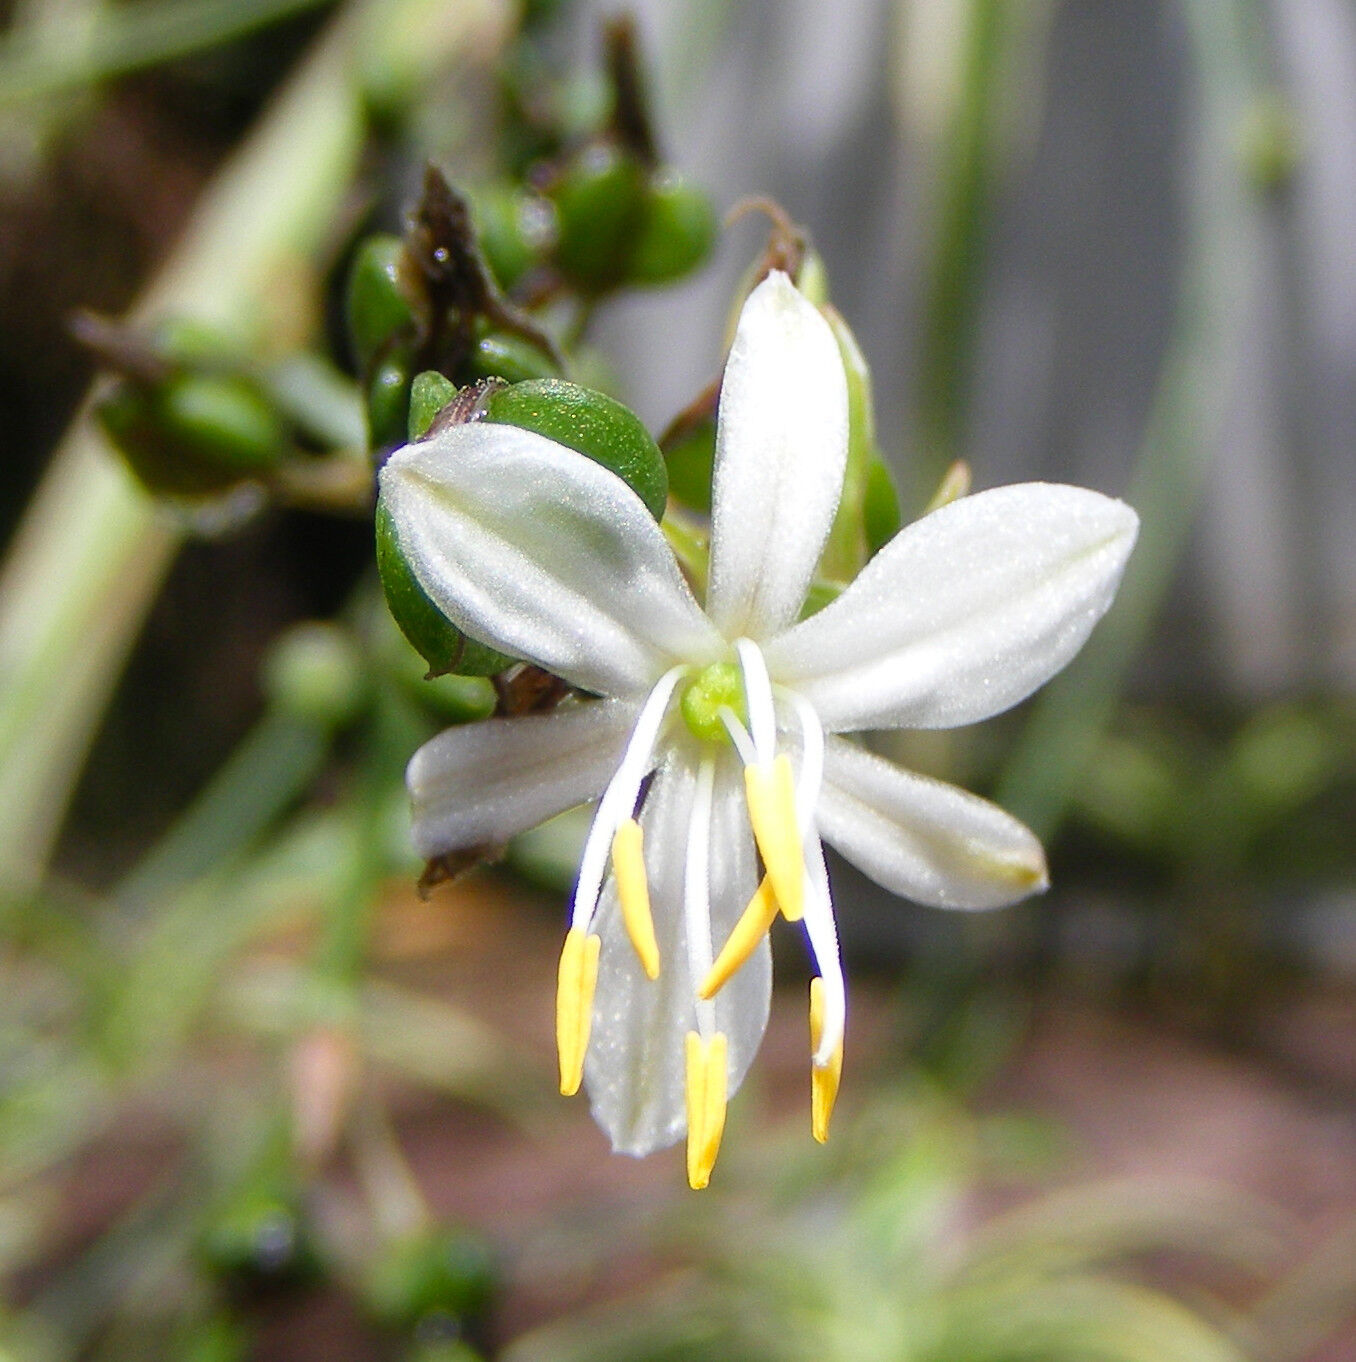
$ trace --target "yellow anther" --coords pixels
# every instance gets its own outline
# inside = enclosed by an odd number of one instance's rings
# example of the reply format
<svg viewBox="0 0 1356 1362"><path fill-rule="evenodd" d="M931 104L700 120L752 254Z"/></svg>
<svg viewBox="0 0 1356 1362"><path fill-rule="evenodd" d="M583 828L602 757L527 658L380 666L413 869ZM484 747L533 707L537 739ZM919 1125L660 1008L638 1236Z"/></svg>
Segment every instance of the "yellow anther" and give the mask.
<svg viewBox="0 0 1356 1362"><path fill-rule="evenodd" d="M828 1138L830 1121L840 1083L843 1060L843 1042L841 1036L832 1054L825 1064L812 1063L812 1087L811 1096L812 1132L816 1142L825 1143ZM823 1037L824 1009L824 986L822 978L816 977L810 983L810 1031L812 1052L817 1053Z"/></svg>
<svg viewBox="0 0 1356 1362"><path fill-rule="evenodd" d="M643 836L641 826L633 819L628 819L618 827L611 845L614 874L624 924L631 942L648 978L657 979L660 968L660 958L655 934L643 853Z"/></svg>
<svg viewBox="0 0 1356 1362"><path fill-rule="evenodd" d="M725 1123L727 1096L727 1037L718 1031L705 1040L697 1032L688 1032L686 1039L687 1173L690 1187L696 1190L707 1187L717 1157Z"/></svg>
<svg viewBox="0 0 1356 1362"><path fill-rule="evenodd" d="M746 798L753 832L781 911L789 921L798 921L803 913L805 869L802 842L796 814L794 777L789 757L782 752L768 765L751 764L745 767Z"/></svg>
<svg viewBox="0 0 1356 1362"><path fill-rule="evenodd" d="M769 879L765 876L761 881L698 991L698 996L705 1000L711 999L747 960L769 931L778 911L778 904Z"/></svg>
<svg viewBox="0 0 1356 1362"><path fill-rule="evenodd" d="M575 1094L581 1085L584 1060L588 1045L601 942L599 936L586 934L582 928L571 928L567 933L559 963L556 1020L556 1031L560 1076L560 1092L567 1097Z"/></svg>

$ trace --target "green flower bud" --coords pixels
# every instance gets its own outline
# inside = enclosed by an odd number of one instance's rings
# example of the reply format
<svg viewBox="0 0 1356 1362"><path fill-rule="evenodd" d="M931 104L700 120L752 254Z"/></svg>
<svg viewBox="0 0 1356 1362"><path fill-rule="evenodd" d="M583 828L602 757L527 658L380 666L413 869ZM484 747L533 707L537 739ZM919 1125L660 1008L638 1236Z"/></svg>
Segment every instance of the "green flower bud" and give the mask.
<svg viewBox="0 0 1356 1362"><path fill-rule="evenodd" d="M709 513L711 506L712 485L716 432L716 424L713 416L688 426L672 438L667 438L664 452L670 493L681 504L695 511Z"/></svg>
<svg viewBox="0 0 1356 1362"><path fill-rule="evenodd" d="M441 373L433 370L427 370L415 375L411 385L407 433L411 441L419 439L427 432L435 417L457 394L457 387Z"/></svg>
<svg viewBox="0 0 1356 1362"><path fill-rule="evenodd" d="M661 173L651 181L637 233L625 270L628 281L641 284L667 283L686 274L698 266L709 254L717 232L717 217L707 196L675 175Z"/></svg>
<svg viewBox="0 0 1356 1362"><path fill-rule="evenodd" d="M412 1328L432 1315L445 1315L456 1321L473 1320L486 1313L497 1284L497 1271L486 1245L465 1231L437 1228L405 1237L385 1247L371 1264L362 1283L362 1298L370 1315L380 1324L394 1328Z"/></svg>
<svg viewBox="0 0 1356 1362"><path fill-rule="evenodd" d="M501 378L510 383L558 376L558 367L550 356L524 338L507 332L490 330L480 336L463 366L467 381L494 377Z"/></svg>
<svg viewBox="0 0 1356 1362"><path fill-rule="evenodd" d="M258 390L244 378L228 375L192 373L172 377L156 389L126 380L118 382L96 405L95 412L108 436L141 481L154 493L200 497L220 492L244 480L265 474L277 464L288 447L288 432L280 416Z"/></svg>
<svg viewBox="0 0 1356 1362"><path fill-rule="evenodd" d="M370 448L381 449L404 442L408 431L411 378L407 358L402 354L386 359L377 365L366 385L366 404Z"/></svg>
<svg viewBox="0 0 1356 1362"><path fill-rule="evenodd" d="M647 187L645 170L631 157L607 144L595 143L575 159L547 191L557 210L557 238L555 261L562 274L584 293L597 294L616 286L624 278L636 237L645 216Z"/></svg>
<svg viewBox="0 0 1356 1362"><path fill-rule="evenodd" d="M662 454L642 422L626 407L603 394L559 379L540 379L493 390L485 401L485 419L531 430L575 450L616 473L631 486L657 520L662 517L667 499L668 479Z"/></svg>
<svg viewBox="0 0 1356 1362"><path fill-rule="evenodd" d="M863 508L863 519L869 552L873 555L899 531L902 521L898 496L889 467L879 457L873 457L868 464Z"/></svg>
<svg viewBox="0 0 1356 1362"><path fill-rule="evenodd" d="M403 634L428 664L430 677L439 677L450 673L479 677L494 675L511 665L514 660L485 645L468 638L448 620L424 591L411 570L400 548L394 524L383 502L379 500L375 519L377 564L389 611Z"/></svg>
<svg viewBox="0 0 1356 1362"><path fill-rule="evenodd" d="M262 670L262 686L272 705L300 718L330 729L339 729L356 719L364 700L366 681L361 654L350 634L336 625L310 620L289 628L274 641L265 657Z"/></svg>
<svg viewBox="0 0 1356 1362"><path fill-rule="evenodd" d="M812 248L807 247L795 276L795 282L798 290L817 306L822 308L829 302L830 292L826 266L822 256Z"/></svg>
<svg viewBox="0 0 1356 1362"><path fill-rule="evenodd" d="M346 294L346 324L355 359L361 372L367 372L381 353L396 340L406 336L415 323L411 306L401 290L399 262L404 249L401 239L388 233L367 238L358 248L349 271Z"/></svg>

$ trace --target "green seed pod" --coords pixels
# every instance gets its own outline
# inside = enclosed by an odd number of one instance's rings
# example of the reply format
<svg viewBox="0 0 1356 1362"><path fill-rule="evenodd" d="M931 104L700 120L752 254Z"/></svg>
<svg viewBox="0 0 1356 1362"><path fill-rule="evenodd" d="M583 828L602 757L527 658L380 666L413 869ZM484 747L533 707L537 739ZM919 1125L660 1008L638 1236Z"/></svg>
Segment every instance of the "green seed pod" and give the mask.
<svg viewBox="0 0 1356 1362"><path fill-rule="evenodd" d="M873 555L898 532L901 526L901 514L897 492L889 468L880 458L874 456L868 464L863 509L863 519L869 552Z"/></svg>
<svg viewBox="0 0 1356 1362"><path fill-rule="evenodd" d="M660 284L676 280L700 265L709 253L716 236L718 221L707 195L668 173L655 176L649 186L639 227L626 268L627 281L640 284Z"/></svg>
<svg viewBox="0 0 1356 1362"><path fill-rule="evenodd" d="M263 662L261 683L270 703L281 710L327 729L339 729L356 719L365 698L366 684L362 657L353 638L337 625L312 620L291 627L274 640Z"/></svg>
<svg viewBox="0 0 1356 1362"><path fill-rule="evenodd" d="M496 708L497 698L493 685L484 676L448 674L419 681L416 697L445 724L452 725L474 722L490 717ZM512 660L504 659L506 664Z"/></svg>
<svg viewBox="0 0 1356 1362"><path fill-rule="evenodd" d="M481 334L464 363L463 370L467 381L496 377L512 383L535 379L557 377L559 369L549 355L522 337L505 332L489 330Z"/></svg>
<svg viewBox="0 0 1356 1362"><path fill-rule="evenodd" d="M175 443L194 452L206 463L238 478L264 472L276 464L287 447L287 433L280 417L257 389L241 378L208 374L189 374L169 382L158 394L159 417Z"/></svg>
<svg viewBox="0 0 1356 1362"><path fill-rule="evenodd" d="M248 478L264 475L278 463L288 447L288 434L281 417L251 383L235 376L198 373L172 377L157 389L122 380L97 402L95 412L107 434L137 476L152 493L193 497L216 494Z"/></svg>
<svg viewBox="0 0 1356 1362"><path fill-rule="evenodd" d="M427 432L435 417L457 394L457 386L436 370L425 370L416 375L412 381L410 395L407 434L411 441L419 439Z"/></svg>
<svg viewBox="0 0 1356 1362"><path fill-rule="evenodd" d="M607 144L595 143L575 159L547 191L557 210L556 265L572 284L586 294L602 294L623 280L635 241L645 216L647 184L644 170L632 157Z"/></svg>
<svg viewBox="0 0 1356 1362"><path fill-rule="evenodd" d="M319 1261L305 1231L295 1198L271 1189L253 1186L218 1211L208 1224L200 1243L201 1256L215 1274L241 1285L272 1283L299 1283L312 1279L319 1273Z"/></svg>
<svg viewBox="0 0 1356 1362"><path fill-rule="evenodd" d="M386 1246L371 1264L362 1283L362 1299L371 1317L386 1327L410 1329L432 1316L445 1315L458 1322L473 1321L486 1313L497 1284L497 1272L490 1254L483 1242L466 1232L441 1227L411 1235Z"/></svg>
<svg viewBox="0 0 1356 1362"><path fill-rule="evenodd" d="M642 422L626 407L603 394L559 379L539 379L497 389L488 395L485 405L485 419L534 431L583 454L622 477L640 497L656 520L662 517L667 499L668 479L662 454Z"/></svg>
<svg viewBox="0 0 1356 1362"><path fill-rule="evenodd" d="M671 495L684 506L701 513L709 513L711 506L712 485L716 432L716 424L713 418L698 421L666 441L664 453Z"/></svg>
<svg viewBox="0 0 1356 1362"><path fill-rule="evenodd" d="M173 364L201 367L234 361L239 364L241 357L241 343L215 327L193 317L175 317L162 320L153 327L149 336L154 352L167 362Z"/></svg>
<svg viewBox="0 0 1356 1362"><path fill-rule="evenodd" d="M485 645L468 638L448 620L423 590L402 553L393 521L384 503L379 500L375 519L377 564L389 611L403 634L428 664L431 678L452 674L481 677L494 675L511 665L514 660Z"/></svg>
<svg viewBox="0 0 1356 1362"><path fill-rule="evenodd" d="M518 280L541 261L555 238L555 213L546 199L512 185L498 184L483 188L473 196L478 241L485 258L501 288L510 290Z"/></svg>
<svg viewBox="0 0 1356 1362"><path fill-rule="evenodd" d="M486 677L451 674L429 677L427 665L416 650L393 627L383 633L378 649L385 672L400 690L414 702L424 707L444 723L453 725L470 722L489 717L495 710L497 698L493 684Z"/></svg>
<svg viewBox="0 0 1356 1362"><path fill-rule="evenodd" d="M181 481L189 471L179 467L161 434L155 427L151 395L146 389L125 381L118 381L95 401L94 414L111 443L122 455L136 477L151 491L185 491ZM206 486L194 485L188 490L199 493L214 490L217 484L214 479Z"/></svg>
<svg viewBox="0 0 1356 1362"><path fill-rule="evenodd" d="M399 263L403 250L401 239L388 233L368 237L358 248L349 271L346 293L346 324L355 359L361 372L366 373L384 350L394 341L405 337L414 325L414 317L409 303L401 290Z"/></svg>
<svg viewBox="0 0 1356 1362"><path fill-rule="evenodd" d="M407 358L403 354L390 357L377 365L366 385L366 405L368 424L369 444L372 449L382 449L404 442L408 431L411 378Z"/></svg>

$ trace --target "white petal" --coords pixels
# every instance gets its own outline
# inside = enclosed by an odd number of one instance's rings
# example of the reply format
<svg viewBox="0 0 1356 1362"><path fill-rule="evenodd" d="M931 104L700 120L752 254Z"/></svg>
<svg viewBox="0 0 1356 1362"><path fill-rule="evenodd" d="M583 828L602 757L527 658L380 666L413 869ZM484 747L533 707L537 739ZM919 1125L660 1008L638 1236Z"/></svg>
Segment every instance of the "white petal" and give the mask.
<svg viewBox="0 0 1356 1362"><path fill-rule="evenodd" d="M1111 602L1136 536L1139 518L1126 504L1080 488L1034 483L999 488L955 501L900 531L835 602L763 648L773 679L792 686L812 702L829 731L890 727L951 727L983 719L1017 704L1069 662Z"/></svg>
<svg viewBox="0 0 1356 1362"><path fill-rule="evenodd" d="M696 1027L694 985L689 964L683 910L683 869L696 777L692 761L675 754L657 773L642 810L641 822L661 968L657 981L645 978L624 929L611 881L605 889L596 927L603 939L592 1030L585 1071L594 1116L619 1152L642 1155L680 1140L686 1129L684 1036ZM711 925L714 948L718 951L756 887L756 861L744 806L739 768L732 759L722 758L716 776L710 843ZM728 1036L729 1092L733 1094L751 1063L766 1028L771 988L771 957L766 940L715 999L716 1026Z"/></svg>
<svg viewBox="0 0 1356 1362"><path fill-rule="evenodd" d="M721 645L690 594L663 535L639 498L622 479L589 459L536 434L505 425L477 422L454 427L433 438L395 451L381 471L382 497L392 514L404 554L420 584L451 620L473 637L538 664L585 689L609 695L632 695L644 690L674 661L714 659Z"/></svg>
<svg viewBox="0 0 1356 1362"><path fill-rule="evenodd" d="M842 492L848 433L846 378L836 342L826 321L782 273L773 272L751 293L742 311L722 381L713 485L712 535L707 611L728 638L742 633L758 640L769 636L796 619L831 525Z"/></svg>
<svg viewBox="0 0 1356 1362"><path fill-rule="evenodd" d="M413 805L413 839L417 852L427 858L485 844L497 845L555 814L599 795L619 761L637 709L630 701L591 701L563 707L548 714L496 719L450 728L423 745L408 764L407 779Z"/></svg>
<svg viewBox="0 0 1356 1362"><path fill-rule="evenodd" d="M1047 887L1045 860L1039 841L1025 826L992 803L943 782L908 772L842 739L831 739L826 746L826 770L816 819L823 837L871 878L898 895L930 906L979 909L1011 903Z"/></svg>

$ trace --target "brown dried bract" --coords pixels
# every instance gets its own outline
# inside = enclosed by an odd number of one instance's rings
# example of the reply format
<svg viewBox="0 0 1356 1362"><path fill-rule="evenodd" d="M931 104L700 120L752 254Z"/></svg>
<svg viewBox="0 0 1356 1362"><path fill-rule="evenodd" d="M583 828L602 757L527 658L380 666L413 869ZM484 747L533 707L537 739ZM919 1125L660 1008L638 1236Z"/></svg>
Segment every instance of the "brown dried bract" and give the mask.
<svg viewBox="0 0 1356 1362"><path fill-rule="evenodd" d="M532 664L523 664L491 678L498 697L496 715L511 717L548 711L556 706L570 691L569 685L560 678Z"/></svg>
<svg viewBox="0 0 1356 1362"><path fill-rule="evenodd" d="M629 152L643 165L651 169L659 168L660 156L650 114L644 78L640 65L635 21L631 15L623 15L609 21L603 28L606 67L614 98L610 122L613 135L620 147Z"/></svg>
<svg viewBox="0 0 1356 1362"><path fill-rule="evenodd" d="M420 321L419 366L453 374L475 344L475 324L482 318L498 329L523 338L559 363L561 359L553 341L529 317L502 298L477 243L468 201L449 184L442 172L432 165L426 168L422 198L411 215L406 232L401 281Z"/></svg>
<svg viewBox="0 0 1356 1362"><path fill-rule="evenodd" d="M497 844L484 844L454 851L429 859L417 883L417 891L421 899L427 899L435 888L444 883L452 882L479 865L495 863L503 858L505 847Z"/></svg>

